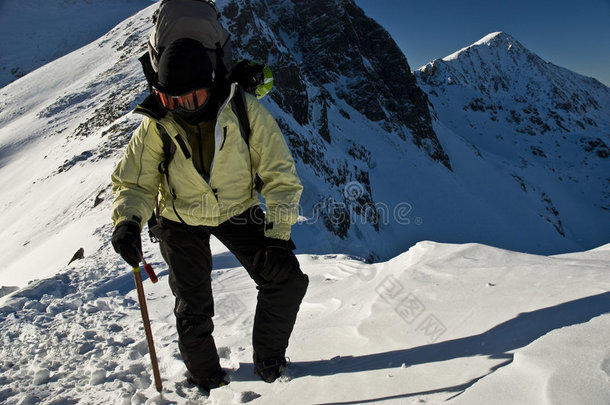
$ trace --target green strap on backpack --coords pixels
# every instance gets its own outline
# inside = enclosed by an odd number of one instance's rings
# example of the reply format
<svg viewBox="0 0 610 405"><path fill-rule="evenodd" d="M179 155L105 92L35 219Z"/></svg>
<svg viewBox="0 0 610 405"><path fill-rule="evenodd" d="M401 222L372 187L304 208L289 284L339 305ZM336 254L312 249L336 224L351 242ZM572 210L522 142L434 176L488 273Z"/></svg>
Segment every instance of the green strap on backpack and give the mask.
<svg viewBox="0 0 610 405"><path fill-rule="evenodd" d="M242 59L235 63L230 76L230 80L239 84L245 91L255 95L259 99L263 98L266 94L270 92L273 86L273 77L271 69L266 65L256 62L251 61L246 59Z"/></svg>

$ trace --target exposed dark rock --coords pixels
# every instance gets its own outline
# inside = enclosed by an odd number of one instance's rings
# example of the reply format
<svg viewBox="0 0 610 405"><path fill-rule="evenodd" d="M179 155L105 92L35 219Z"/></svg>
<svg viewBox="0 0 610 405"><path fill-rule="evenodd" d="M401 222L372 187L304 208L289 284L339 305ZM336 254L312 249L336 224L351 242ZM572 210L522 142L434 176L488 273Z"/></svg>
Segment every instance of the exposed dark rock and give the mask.
<svg viewBox="0 0 610 405"><path fill-rule="evenodd" d="M403 139L409 138L432 158L451 168L449 157L442 148L432 127L432 119L427 96L417 85L406 59L389 34L350 0L277 0L259 1L233 0L223 9L224 21L232 32L249 34L234 36L236 58L245 57L265 61L273 68L276 90L270 95L286 113L291 114L300 125L315 124L319 135L330 143L326 106L334 101L329 88L340 99L372 121L383 123L383 127ZM312 86L321 90L318 94L308 95L306 90Z"/></svg>

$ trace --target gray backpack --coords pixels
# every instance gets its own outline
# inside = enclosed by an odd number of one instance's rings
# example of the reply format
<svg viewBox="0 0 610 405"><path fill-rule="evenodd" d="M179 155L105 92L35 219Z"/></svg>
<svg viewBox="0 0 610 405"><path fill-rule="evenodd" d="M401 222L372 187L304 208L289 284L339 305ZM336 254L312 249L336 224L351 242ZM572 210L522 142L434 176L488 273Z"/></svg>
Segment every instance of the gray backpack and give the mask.
<svg viewBox="0 0 610 405"><path fill-rule="evenodd" d="M236 82L247 92L254 94L258 99L263 97L273 88L273 78L271 70L263 63L254 62L244 59L233 64L229 32L222 26L219 20L220 14L211 0L163 0L153 16L153 28L148 41L148 51L139 58L150 90L151 90L158 70L158 63L165 48L174 41L181 38L191 38L199 41L206 49L213 64L216 74L227 78L230 83Z"/></svg>
<svg viewBox="0 0 610 405"><path fill-rule="evenodd" d="M230 44L230 34L221 24L219 20L220 15L217 10L213 1L209 0L163 0L159 8L153 16L154 27L149 38L148 45L149 55L152 68L157 73L159 59L165 48L174 41L181 38L192 38L203 44L206 49L217 73L230 71L233 64L232 59L232 52ZM218 66L218 58L222 58L223 66Z"/></svg>

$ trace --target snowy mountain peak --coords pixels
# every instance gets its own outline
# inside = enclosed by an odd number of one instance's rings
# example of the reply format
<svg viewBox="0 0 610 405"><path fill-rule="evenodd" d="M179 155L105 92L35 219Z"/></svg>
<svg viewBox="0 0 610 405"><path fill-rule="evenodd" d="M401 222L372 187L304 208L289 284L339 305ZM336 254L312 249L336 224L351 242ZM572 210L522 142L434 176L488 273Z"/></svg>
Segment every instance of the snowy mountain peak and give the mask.
<svg viewBox="0 0 610 405"><path fill-rule="evenodd" d="M427 94L439 119L476 148L479 158L494 160L508 172L521 187L523 192L540 201L541 211L539 215L547 220L561 236L567 237L567 212L577 204L592 204L586 211L607 217L610 206L610 89L594 79L588 78L548 62L526 48L510 35L502 32L495 32L467 47L442 59L437 59L416 71L419 84ZM607 241L608 233L593 221L591 229ZM574 215L575 225L580 220Z"/></svg>
<svg viewBox="0 0 610 405"><path fill-rule="evenodd" d="M502 31L497 31L499 32L493 32L485 36L478 41L473 44L474 45L486 44L490 45L500 43L498 42L502 41L506 40L515 41L513 37L509 35L509 34Z"/></svg>
<svg viewBox="0 0 610 405"><path fill-rule="evenodd" d="M441 73L445 73L446 68L451 69L452 77L445 76L442 80L448 80L449 84L459 81L475 86L480 89L481 81L485 85L492 82L494 91L503 90L508 92L509 78L518 72L526 75L526 80L534 79L540 80L532 76L539 73L543 76L542 80L547 80L552 73L550 73L546 62L526 48L509 34L502 32L496 32L487 35L471 45L461 49L443 58L434 60L418 70L430 76L440 77Z"/></svg>
<svg viewBox="0 0 610 405"><path fill-rule="evenodd" d="M471 52L479 52L486 47L490 50L504 52L523 52L530 53L524 46L510 35L504 32L495 32L489 34L467 47L461 49L441 59L444 61L449 61L463 57L469 57Z"/></svg>
<svg viewBox="0 0 610 405"><path fill-rule="evenodd" d="M472 46L485 45L495 47L502 47L507 44L509 50L514 46L520 47L525 49L516 39L509 34L502 31L497 31L499 32L494 32L487 35L475 42Z"/></svg>
<svg viewBox="0 0 610 405"><path fill-rule="evenodd" d="M504 109L508 114L506 119L520 127L520 131L532 135L551 131L564 132L582 131L587 128L601 128L609 121L607 112L610 107L610 89L595 79L585 77L545 61L527 49L510 35L502 32L496 32L486 36L472 45L441 59L437 59L423 67L417 73L418 78L425 88L437 88L430 94L435 98L440 92L453 94L463 100L460 106L453 105L452 108L475 111L496 111ZM436 108L442 108L444 102L437 98Z"/></svg>

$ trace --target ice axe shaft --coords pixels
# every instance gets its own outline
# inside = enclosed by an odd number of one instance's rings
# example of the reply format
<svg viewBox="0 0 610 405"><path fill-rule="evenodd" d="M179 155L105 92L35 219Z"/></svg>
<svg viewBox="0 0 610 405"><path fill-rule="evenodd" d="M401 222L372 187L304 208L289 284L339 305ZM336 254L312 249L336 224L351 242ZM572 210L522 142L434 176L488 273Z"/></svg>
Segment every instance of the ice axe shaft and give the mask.
<svg viewBox="0 0 610 405"><path fill-rule="evenodd" d="M137 290L139 304L147 341L152 366L156 389L160 394L162 391L162 384L158 364L150 323L146 302L142 281L142 279L139 267L133 267L133 272Z"/></svg>

